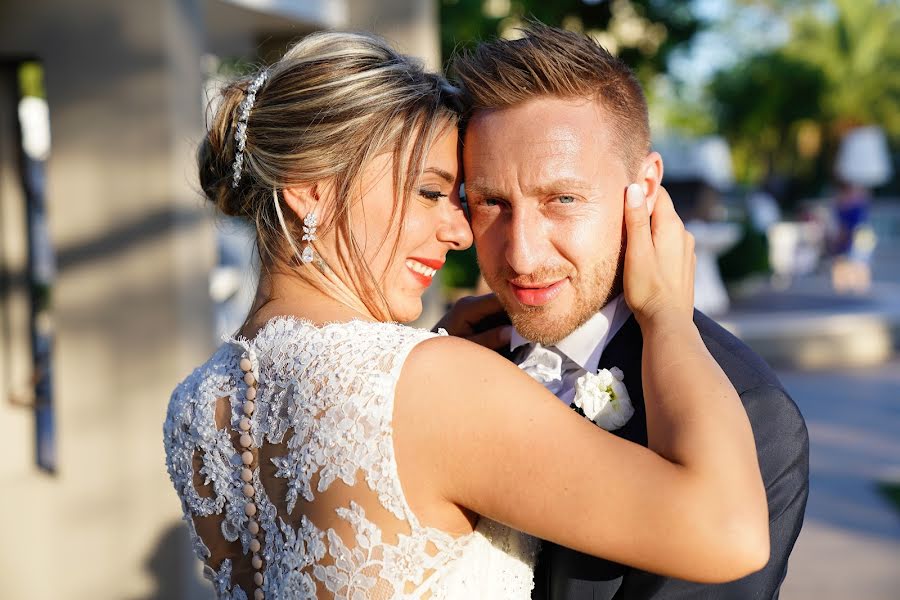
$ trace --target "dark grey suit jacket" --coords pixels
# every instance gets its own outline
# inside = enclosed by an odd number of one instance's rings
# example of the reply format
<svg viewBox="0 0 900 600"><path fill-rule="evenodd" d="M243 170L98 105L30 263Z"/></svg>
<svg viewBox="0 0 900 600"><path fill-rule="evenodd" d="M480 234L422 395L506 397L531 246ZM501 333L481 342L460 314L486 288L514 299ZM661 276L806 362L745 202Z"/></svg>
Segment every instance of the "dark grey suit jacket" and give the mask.
<svg viewBox="0 0 900 600"><path fill-rule="evenodd" d="M702 313L695 312L695 323L707 348L731 381L745 406L753 431L767 496L770 521L770 561L761 571L731 583L712 585L693 583L657 575L576 552L545 541L538 559L532 600L575 600L776 599L787 569L788 557L800 532L808 495L808 466L809 446L806 425L797 408L767 364L744 344ZM641 373L642 335L633 316L613 338L601 357L600 368L620 367L626 374L626 384L635 409L634 417L615 435L647 446L646 417L640 377L633 375Z"/></svg>

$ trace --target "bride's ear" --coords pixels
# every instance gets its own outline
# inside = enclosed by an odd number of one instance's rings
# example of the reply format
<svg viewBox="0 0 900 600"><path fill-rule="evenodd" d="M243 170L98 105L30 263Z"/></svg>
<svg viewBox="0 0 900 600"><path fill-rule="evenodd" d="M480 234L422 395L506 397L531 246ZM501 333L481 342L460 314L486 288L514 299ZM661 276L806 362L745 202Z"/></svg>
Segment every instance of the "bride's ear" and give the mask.
<svg viewBox="0 0 900 600"><path fill-rule="evenodd" d="M283 200L288 207L301 221L312 211L321 212L321 188L315 183L284 187L282 193Z"/></svg>
<svg viewBox="0 0 900 600"><path fill-rule="evenodd" d="M663 175L663 162L660 154L654 151L647 155L641 163L636 182L643 188L649 211L652 215L660 188Z"/></svg>

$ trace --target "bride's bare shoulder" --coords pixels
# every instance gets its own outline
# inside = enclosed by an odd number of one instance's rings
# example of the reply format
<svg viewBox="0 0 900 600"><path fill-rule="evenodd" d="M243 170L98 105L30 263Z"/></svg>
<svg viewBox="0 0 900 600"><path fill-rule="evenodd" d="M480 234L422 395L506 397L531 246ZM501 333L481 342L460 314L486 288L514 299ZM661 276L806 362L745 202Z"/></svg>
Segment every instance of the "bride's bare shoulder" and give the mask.
<svg viewBox="0 0 900 600"><path fill-rule="evenodd" d="M532 388L546 392L543 387L526 375L513 363L496 352L461 338L449 336L436 336L420 342L412 349L403 366L400 378L400 392L409 391L416 393L426 393L434 402L444 397L456 404L464 397L471 399L488 395L501 390L531 390L531 396L536 393Z"/></svg>
<svg viewBox="0 0 900 600"><path fill-rule="evenodd" d="M484 370L492 370L510 368L518 370L510 361L493 351L461 338L447 335L441 335L427 339L420 343L411 351L406 364L410 371L422 369L427 370L441 369L445 374L450 370L462 369L476 372Z"/></svg>

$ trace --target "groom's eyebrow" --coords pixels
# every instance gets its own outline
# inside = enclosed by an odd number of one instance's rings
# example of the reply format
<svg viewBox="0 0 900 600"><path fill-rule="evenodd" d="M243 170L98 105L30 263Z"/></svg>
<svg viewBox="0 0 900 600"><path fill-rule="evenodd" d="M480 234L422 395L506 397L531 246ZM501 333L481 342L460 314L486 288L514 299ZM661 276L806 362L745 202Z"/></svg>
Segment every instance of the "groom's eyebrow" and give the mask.
<svg viewBox="0 0 900 600"><path fill-rule="evenodd" d="M475 181L470 181L466 180L465 185L466 195L476 194L483 197L500 197L505 196L503 192L488 185Z"/></svg>
<svg viewBox="0 0 900 600"><path fill-rule="evenodd" d="M591 191L598 187L584 180L576 178L561 178L550 182L541 183L526 190L529 195L543 196L570 191Z"/></svg>
<svg viewBox="0 0 900 600"><path fill-rule="evenodd" d="M550 182L542 183L532 187L527 188L525 191L527 196L545 196L557 193L576 191L592 191L596 190L598 186L581 179L575 178L561 178ZM505 192L489 185L476 181L465 181L467 195L477 195L481 197L490 198L494 197L501 198L505 197Z"/></svg>

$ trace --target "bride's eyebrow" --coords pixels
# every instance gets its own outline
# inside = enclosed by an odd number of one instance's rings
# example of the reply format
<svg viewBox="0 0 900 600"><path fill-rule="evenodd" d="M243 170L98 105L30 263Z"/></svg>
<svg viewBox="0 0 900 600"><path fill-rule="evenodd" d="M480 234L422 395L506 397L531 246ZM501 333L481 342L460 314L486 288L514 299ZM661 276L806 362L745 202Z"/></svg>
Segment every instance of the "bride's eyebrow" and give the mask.
<svg viewBox="0 0 900 600"><path fill-rule="evenodd" d="M442 178L448 183L453 183L455 178L452 174L445 170L435 167L429 167L424 170L424 174L431 173L435 174Z"/></svg>

